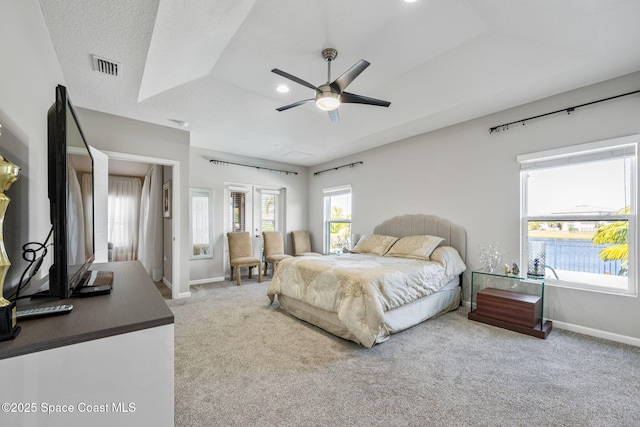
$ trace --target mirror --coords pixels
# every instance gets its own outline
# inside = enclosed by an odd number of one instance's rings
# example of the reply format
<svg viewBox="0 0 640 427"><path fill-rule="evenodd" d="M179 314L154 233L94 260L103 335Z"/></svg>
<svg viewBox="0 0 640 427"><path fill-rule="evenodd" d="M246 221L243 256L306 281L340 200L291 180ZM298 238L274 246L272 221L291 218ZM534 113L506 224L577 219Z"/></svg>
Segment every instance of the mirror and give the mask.
<svg viewBox="0 0 640 427"><path fill-rule="evenodd" d="M212 193L210 189L190 188L190 216L191 220L190 227L191 259L196 259L213 258L213 253L212 218Z"/></svg>

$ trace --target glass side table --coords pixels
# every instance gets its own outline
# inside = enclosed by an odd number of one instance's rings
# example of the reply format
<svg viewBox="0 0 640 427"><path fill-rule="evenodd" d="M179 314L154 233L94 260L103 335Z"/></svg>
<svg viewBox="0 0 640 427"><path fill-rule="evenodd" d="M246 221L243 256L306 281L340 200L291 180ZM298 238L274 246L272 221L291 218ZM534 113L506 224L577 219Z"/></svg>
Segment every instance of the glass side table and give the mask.
<svg viewBox="0 0 640 427"><path fill-rule="evenodd" d="M544 279L535 279L497 272L490 272L486 270L477 270L472 272L470 301L471 299L471 309L468 315L469 319L545 339L552 328L552 322L544 319Z"/></svg>

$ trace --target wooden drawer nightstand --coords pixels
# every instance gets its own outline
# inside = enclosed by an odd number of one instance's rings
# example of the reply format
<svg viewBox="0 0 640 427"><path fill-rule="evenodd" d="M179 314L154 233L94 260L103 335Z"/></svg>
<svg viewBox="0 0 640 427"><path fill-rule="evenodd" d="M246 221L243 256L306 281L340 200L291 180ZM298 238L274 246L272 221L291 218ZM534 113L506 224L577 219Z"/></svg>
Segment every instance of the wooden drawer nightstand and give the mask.
<svg viewBox="0 0 640 427"><path fill-rule="evenodd" d="M467 315L469 319L545 339L552 327L552 321L544 321L543 315L544 295L544 280L530 279L517 276L494 273L480 270L472 272L471 303L471 312Z"/></svg>

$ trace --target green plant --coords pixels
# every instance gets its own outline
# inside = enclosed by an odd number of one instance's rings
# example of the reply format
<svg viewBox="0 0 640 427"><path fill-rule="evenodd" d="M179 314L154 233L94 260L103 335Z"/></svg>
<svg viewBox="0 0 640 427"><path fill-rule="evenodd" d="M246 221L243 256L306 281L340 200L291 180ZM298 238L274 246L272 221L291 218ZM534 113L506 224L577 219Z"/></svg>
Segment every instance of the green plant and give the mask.
<svg viewBox="0 0 640 427"><path fill-rule="evenodd" d="M628 221L617 221L606 225L600 226L591 241L595 244L612 244L600 250L599 255L602 260L606 261L621 260L621 268L617 275L623 275L627 273L628 269ZM630 207L628 206L615 212L617 214L630 214Z"/></svg>

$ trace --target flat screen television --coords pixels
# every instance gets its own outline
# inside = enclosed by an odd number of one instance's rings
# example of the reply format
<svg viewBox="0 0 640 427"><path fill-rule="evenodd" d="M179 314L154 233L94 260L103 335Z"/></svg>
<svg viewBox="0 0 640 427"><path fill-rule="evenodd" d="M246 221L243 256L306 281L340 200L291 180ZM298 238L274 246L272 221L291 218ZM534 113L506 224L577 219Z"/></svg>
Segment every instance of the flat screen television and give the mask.
<svg viewBox="0 0 640 427"><path fill-rule="evenodd" d="M65 86L57 85L55 92L55 101L48 112L48 195L50 202L50 218L53 230L53 262L49 271L49 295L58 298L69 298L76 287L81 286L87 272L95 258L94 232L93 177L93 159Z"/></svg>

